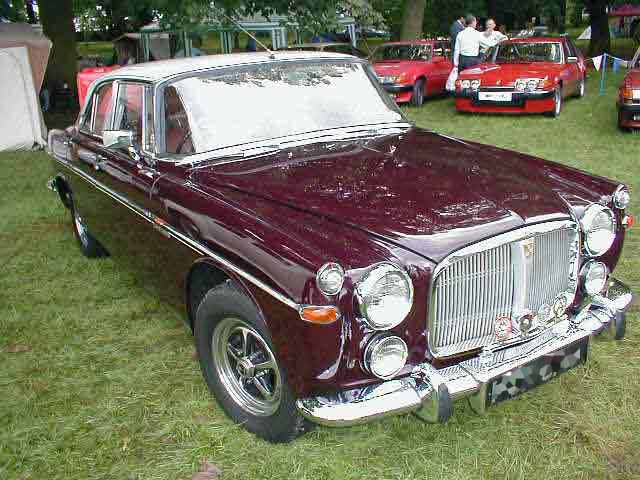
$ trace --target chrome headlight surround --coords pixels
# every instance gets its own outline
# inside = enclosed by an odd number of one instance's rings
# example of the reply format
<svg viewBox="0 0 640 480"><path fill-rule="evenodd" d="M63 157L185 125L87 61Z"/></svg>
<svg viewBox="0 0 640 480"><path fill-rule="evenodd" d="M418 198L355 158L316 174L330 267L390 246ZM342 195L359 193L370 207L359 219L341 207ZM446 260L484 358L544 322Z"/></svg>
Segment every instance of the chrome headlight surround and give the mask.
<svg viewBox="0 0 640 480"><path fill-rule="evenodd" d="M481 80L479 79L474 79L470 81L470 88L475 91L479 90L479 89L481 85Z"/></svg>
<svg viewBox="0 0 640 480"><path fill-rule="evenodd" d="M471 88L471 81L466 79L461 81L461 88L463 89L467 89Z"/></svg>
<svg viewBox="0 0 640 480"><path fill-rule="evenodd" d="M580 272L580 276L582 287L589 296L599 295L604 290L608 282L609 270L607 266L602 262L591 260L584 264Z"/></svg>
<svg viewBox="0 0 640 480"><path fill-rule="evenodd" d="M393 263L383 262L370 267L355 288L355 292L360 311L366 323L375 330L389 330L400 324L407 316L412 308L414 292L411 277L402 269Z"/></svg>
<svg viewBox="0 0 640 480"><path fill-rule="evenodd" d="M629 206L630 202L630 195L629 191L627 187L623 185L619 185L612 196L612 200L614 207L621 210L625 210Z"/></svg>
<svg viewBox="0 0 640 480"><path fill-rule="evenodd" d="M408 358L408 348L405 342L400 337L388 335L378 335L369 342L365 350L363 358L365 370L379 378L385 380L391 379L400 372L405 365Z"/></svg>
<svg viewBox="0 0 640 480"><path fill-rule="evenodd" d="M323 265L318 271L316 275L316 284L319 290L324 294L328 296L333 296L338 294L341 290L344 282L345 272L341 265L331 262L330 262Z"/></svg>
<svg viewBox="0 0 640 480"><path fill-rule="evenodd" d="M591 204L585 211L580 222L581 229L584 236L584 244L587 254L593 257L597 257L602 255L607 252L614 242L616 237L616 219L614 213L610 208L597 204Z"/></svg>
<svg viewBox="0 0 640 480"><path fill-rule="evenodd" d="M526 79L517 79L514 86L515 86L515 90L519 92L523 92L525 91L527 86L527 82Z"/></svg>

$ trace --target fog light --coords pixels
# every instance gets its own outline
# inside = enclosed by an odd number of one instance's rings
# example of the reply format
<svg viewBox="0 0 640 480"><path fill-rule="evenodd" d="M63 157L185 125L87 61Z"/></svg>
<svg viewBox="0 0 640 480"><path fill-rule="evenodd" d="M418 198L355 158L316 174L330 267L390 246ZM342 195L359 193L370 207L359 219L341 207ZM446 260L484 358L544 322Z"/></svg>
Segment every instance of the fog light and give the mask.
<svg viewBox="0 0 640 480"><path fill-rule="evenodd" d="M626 187L622 186L618 187L613 195L613 203L616 208L623 210L627 208L630 202L630 196L629 192Z"/></svg>
<svg viewBox="0 0 640 480"><path fill-rule="evenodd" d="M406 344L401 338L394 336L378 336L369 343L364 354L364 363L367 370L374 375L382 379L389 379L393 377L405 366L408 355L408 349Z"/></svg>
<svg viewBox="0 0 640 480"><path fill-rule="evenodd" d="M338 263L327 263L321 267L317 273L316 280L317 285L321 292L328 296L336 295L341 291L344 280L344 270Z"/></svg>
<svg viewBox="0 0 640 480"><path fill-rule="evenodd" d="M581 268L581 278L585 292L591 296L596 295L601 293L605 287L607 282L609 272L607 267L604 263L595 261L589 261Z"/></svg>

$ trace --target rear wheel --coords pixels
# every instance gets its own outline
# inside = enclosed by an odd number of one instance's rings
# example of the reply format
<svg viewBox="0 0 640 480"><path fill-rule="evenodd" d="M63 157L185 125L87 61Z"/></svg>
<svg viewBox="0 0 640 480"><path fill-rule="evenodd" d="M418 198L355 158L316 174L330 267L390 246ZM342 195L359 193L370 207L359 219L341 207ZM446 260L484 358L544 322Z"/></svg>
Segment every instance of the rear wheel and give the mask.
<svg viewBox="0 0 640 480"><path fill-rule="evenodd" d="M579 81L577 88L576 95L579 99L585 96L586 88L586 84L585 79L583 76Z"/></svg>
<svg viewBox="0 0 640 480"><path fill-rule="evenodd" d="M419 107L424 103L424 87L425 83L424 79L418 79L414 85L413 90L411 101L412 105Z"/></svg>
<svg viewBox="0 0 640 480"><path fill-rule="evenodd" d="M243 425L246 429L271 442L289 442L312 426L299 413L295 404L295 398L288 384L285 373L276 358L269 333L252 300L229 281L208 291L197 309L195 325L196 345L201 369L207 385L227 415L234 421Z"/></svg>

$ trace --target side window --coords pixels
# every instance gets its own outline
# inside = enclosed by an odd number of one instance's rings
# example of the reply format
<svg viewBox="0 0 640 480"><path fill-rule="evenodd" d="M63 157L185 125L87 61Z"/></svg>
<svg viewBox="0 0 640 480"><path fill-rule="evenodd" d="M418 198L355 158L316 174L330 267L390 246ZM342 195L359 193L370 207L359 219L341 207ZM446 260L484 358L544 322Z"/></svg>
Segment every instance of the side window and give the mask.
<svg viewBox="0 0 640 480"><path fill-rule="evenodd" d="M109 115L110 115L112 108L112 83L108 83L101 87L94 96L95 96L95 102L93 106L95 110L94 114L94 119L92 132L100 137L103 132L108 126Z"/></svg>
<svg viewBox="0 0 640 480"><path fill-rule="evenodd" d="M578 53L575 46L572 41L567 39L567 41L566 43L568 48L569 56L576 57L578 57Z"/></svg>
<svg viewBox="0 0 640 480"><path fill-rule="evenodd" d="M446 54L445 53L442 42L436 42L434 45L434 56L443 56Z"/></svg>
<svg viewBox="0 0 640 480"><path fill-rule="evenodd" d="M83 117L81 119L80 130L86 132L91 132L91 125L93 117L93 107L96 94L91 97L86 99L87 104L84 113Z"/></svg>
<svg viewBox="0 0 640 480"><path fill-rule="evenodd" d="M131 84L123 83L119 85L117 98L115 107L114 130L134 131L136 141L140 144L143 140L142 134L143 122L143 108L144 86L139 84Z"/></svg>
<svg viewBox="0 0 640 480"><path fill-rule="evenodd" d="M166 152L172 154L177 154L188 155L194 153L194 148L191 137L191 130L188 122L188 118L183 104L177 91L174 87L167 87L164 92L165 137L166 143Z"/></svg>

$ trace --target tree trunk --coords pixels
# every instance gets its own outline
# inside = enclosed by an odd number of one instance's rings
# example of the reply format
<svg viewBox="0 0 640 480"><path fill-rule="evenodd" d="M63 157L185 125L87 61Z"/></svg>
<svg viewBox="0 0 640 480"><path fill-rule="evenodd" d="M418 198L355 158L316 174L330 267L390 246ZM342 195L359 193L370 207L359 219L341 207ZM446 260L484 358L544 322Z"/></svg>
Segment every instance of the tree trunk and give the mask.
<svg viewBox="0 0 640 480"><path fill-rule="evenodd" d="M566 32L567 10L567 1L565 0L560 0L560 10L559 27L559 31L560 33L564 33Z"/></svg>
<svg viewBox="0 0 640 480"><path fill-rule="evenodd" d="M37 20L33 6L33 0L25 0L25 6L27 14L28 22L30 24L36 24Z"/></svg>
<svg viewBox="0 0 640 480"><path fill-rule="evenodd" d="M495 21L499 21L495 18L498 16L498 11L497 0L487 0L487 12L488 18L493 18Z"/></svg>
<svg viewBox="0 0 640 480"><path fill-rule="evenodd" d="M422 37L423 22L426 5L426 0L406 0L404 7L401 34L401 40L411 40L418 39Z"/></svg>
<svg viewBox="0 0 640 480"><path fill-rule="evenodd" d="M53 43L50 60L47 69L45 79L46 84L52 89L61 87L66 83L75 95L76 89L77 57L73 7L73 0L39 0L39 13L44 33Z"/></svg>
<svg viewBox="0 0 640 480"><path fill-rule="evenodd" d="M596 56L606 52L610 52L610 35L607 10L607 0L589 0L585 3L590 15L591 37L588 53L589 56Z"/></svg>

